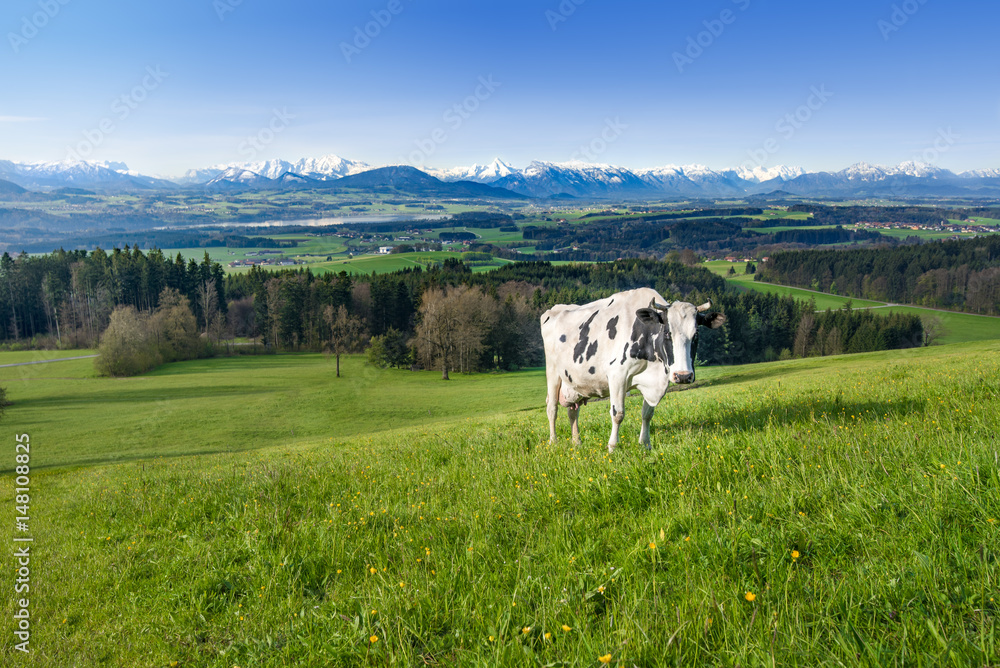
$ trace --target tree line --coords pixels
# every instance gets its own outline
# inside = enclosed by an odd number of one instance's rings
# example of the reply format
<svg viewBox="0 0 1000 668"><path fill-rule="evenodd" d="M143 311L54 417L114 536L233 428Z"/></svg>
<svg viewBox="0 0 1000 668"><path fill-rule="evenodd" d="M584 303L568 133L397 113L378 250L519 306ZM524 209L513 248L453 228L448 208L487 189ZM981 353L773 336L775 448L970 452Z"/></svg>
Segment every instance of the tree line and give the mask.
<svg viewBox="0 0 1000 668"><path fill-rule="evenodd" d="M970 239L938 242L879 249L787 251L776 253L760 267L755 279L859 298L958 310L989 315L1000 315L1000 236L992 235Z"/></svg>
<svg viewBox="0 0 1000 668"><path fill-rule="evenodd" d="M59 252L46 256L4 256L0 263L0 316L8 321L1 340L43 339L69 347L127 344L141 351L133 368L141 370L160 362L221 351L220 342L242 336L255 345L236 348L240 351L327 351L334 355L368 350L369 361L382 366L418 366L441 369L443 377L454 371L504 370L540 365L544 359L537 317L556 303L583 303L629 289L650 286L669 300L710 301L729 318L725 327L703 332L698 350L698 364L750 363L790 356L861 350L851 342L855 331L867 327L864 350L920 345L919 318L906 323L906 336L892 333L903 324L883 318L826 325L810 304L784 297L733 288L704 268L646 259L627 259L609 263L554 266L546 262L516 262L485 273L472 273L468 265L454 258L429 269L416 268L372 276L350 276L346 272L317 275L305 268L267 271L257 266L245 273L223 275L221 267L206 256L201 263L128 249ZM811 319L812 338L799 341L804 319ZM841 345L828 333L836 325Z"/></svg>

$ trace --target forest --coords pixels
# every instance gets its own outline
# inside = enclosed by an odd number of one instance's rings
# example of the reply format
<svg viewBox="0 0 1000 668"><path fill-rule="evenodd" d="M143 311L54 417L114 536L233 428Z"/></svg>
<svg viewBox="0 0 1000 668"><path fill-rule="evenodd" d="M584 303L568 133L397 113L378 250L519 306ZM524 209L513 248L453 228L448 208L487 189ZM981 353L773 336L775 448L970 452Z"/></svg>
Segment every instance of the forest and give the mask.
<svg viewBox="0 0 1000 668"><path fill-rule="evenodd" d="M702 333L697 364L739 364L791 357L866 351L923 345L922 324L917 316L880 317L847 308L832 314L816 314L811 304L784 297L737 289L705 269L674 262L634 259L598 264L554 266L546 262L518 262L485 273L472 273L468 265L454 258L427 270L416 268L386 274L352 277L345 273L316 275L304 268L269 272L256 266L246 273L224 275L221 266L206 257L199 263L127 247L106 252L62 251L45 256L5 255L0 260L0 313L6 322L0 337L7 347L129 347L128 337L139 337L148 350L137 369L186 356L231 353L325 350L337 355L375 348L369 359L378 364L473 371L501 370L540 365L543 361L538 319L541 312L557 303L583 303L629 289L650 285L669 300L710 301L729 318L724 327ZM258 345L238 347L230 345L237 338L255 341Z"/></svg>
<svg viewBox="0 0 1000 668"><path fill-rule="evenodd" d="M776 253L759 266L755 279L859 298L956 310L987 315L1000 315L1000 236L990 235L970 239L875 249L785 251Z"/></svg>

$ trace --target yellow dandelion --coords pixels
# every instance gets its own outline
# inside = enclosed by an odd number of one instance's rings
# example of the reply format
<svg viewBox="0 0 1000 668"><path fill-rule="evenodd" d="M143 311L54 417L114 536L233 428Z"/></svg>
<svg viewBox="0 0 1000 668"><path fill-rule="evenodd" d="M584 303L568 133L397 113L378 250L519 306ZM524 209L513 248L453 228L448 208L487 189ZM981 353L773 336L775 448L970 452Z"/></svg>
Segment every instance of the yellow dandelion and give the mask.
<svg viewBox="0 0 1000 668"><path fill-rule="evenodd" d="M565 624L563 624L562 627L561 627L564 632L568 632L572 630L572 627L569 626Z"/></svg>
<svg viewBox="0 0 1000 668"><path fill-rule="evenodd" d="M650 550L654 550L656 549L656 545L654 542L650 542L649 544L649 548Z"/></svg>
<svg viewBox="0 0 1000 668"><path fill-rule="evenodd" d="M491 635L489 637L489 642L493 642L495 641L495 637Z"/></svg>
<svg viewBox="0 0 1000 668"><path fill-rule="evenodd" d="M756 599L756 595L753 593L749 591L747 591L745 595L745 599L750 602L752 602Z"/></svg>
<svg viewBox="0 0 1000 668"><path fill-rule="evenodd" d="M609 664L611 662L612 658L612 654L608 653L608 654L601 656L598 657L598 659L601 663L605 664Z"/></svg>
<svg viewBox="0 0 1000 668"><path fill-rule="evenodd" d="M793 559L797 559L800 557L800 553L798 551L794 550L791 552L791 556Z"/></svg>
<svg viewBox="0 0 1000 668"><path fill-rule="evenodd" d="M377 573L377 569L374 567L370 567L369 571L370 571L371 574L375 574Z"/></svg>
<svg viewBox="0 0 1000 668"><path fill-rule="evenodd" d="M552 636L551 632L547 632L544 634L544 638L547 640L551 640L551 636Z"/></svg>
<svg viewBox="0 0 1000 668"><path fill-rule="evenodd" d="M531 631L531 627L529 626L527 626L522 628L522 634L527 634Z"/></svg>
<svg viewBox="0 0 1000 668"><path fill-rule="evenodd" d="M377 635L371 635L368 641L372 644L376 643L379 639Z"/></svg>

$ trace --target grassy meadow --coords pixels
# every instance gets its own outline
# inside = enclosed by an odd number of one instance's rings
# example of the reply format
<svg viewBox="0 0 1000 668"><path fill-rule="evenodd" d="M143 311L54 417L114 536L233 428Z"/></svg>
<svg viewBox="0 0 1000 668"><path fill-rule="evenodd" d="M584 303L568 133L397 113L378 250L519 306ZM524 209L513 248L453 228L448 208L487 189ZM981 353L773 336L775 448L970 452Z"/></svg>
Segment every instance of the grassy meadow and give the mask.
<svg viewBox="0 0 1000 668"><path fill-rule="evenodd" d="M557 444L548 445L541 371L438 379L437 373L369 370L352 358L337 382L330 362L318 354L177 363L131 381L93 378L84 360L2 370L11 400L1 424L6 443L23 430L32 435L32 652L24 657L7 642L0 646L0 663L32 666L284 666L288 665L677 666L985 666L1000 663L997 615L1000 599L1000 481L996 435L1000 429L1000 341L701 370L695 386L667 394L655 415L652 452L637 447L639 400L630 398L619 451L607 454L608 403L593 403L581 411L582 445L571 445L563 412ZM11 639L13 594L3 597L3 633ZM3 498L13 499L13 475L2 477ZM6 572L15 571L10 548L2 553ZM12 527L13 502L2 513Z"/></svg>

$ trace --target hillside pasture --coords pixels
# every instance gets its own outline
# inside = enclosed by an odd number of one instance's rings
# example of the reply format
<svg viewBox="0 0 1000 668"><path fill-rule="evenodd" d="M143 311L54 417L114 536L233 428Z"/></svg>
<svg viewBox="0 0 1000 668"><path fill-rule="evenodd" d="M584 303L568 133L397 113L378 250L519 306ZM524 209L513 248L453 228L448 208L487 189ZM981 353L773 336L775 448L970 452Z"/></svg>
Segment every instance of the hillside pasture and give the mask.
<svg viewBox="0 0 1000 668"><path fill-rule="evenodd" d="M442 382L412 387L406 371L385 372L379 383L434 397L459 386L463 415L371 433L290 435L277 410L256 419L271 441L255 451L171 457L169 438L141 453L142 460L33 472L32 549L40 568L32 573L32 653L24 658L5 642L0 658L29 666L105 665L204 666L368 665L586 666L753 665L994 665L1000 662L997 622L1000 597L1000 489L995 438L1000 425L1000 342L699 370L698 386L667 394L655 417L652 452L637 447L639 398L628 399L623 445L612 457L604 448L610 426L604 402L582 410L583 444L572 445L563 415L557 444L548 445L539 372L483 377L477 386ZM99 430L60 442L47 421L83 399L52 382L35 399L10 408L3 424L8 443L32 410L32 462L51 448L65 461L86 461L77 453L104 447ZM298 396L279 405L298 423L346 398L350 385L323 384L329 400L308 391L307 356L293 356L291 364L275 358L261 383ZM181 388L177 376L224 373L229 360L178 364L149 379L146 395L191 396L204 406L214 404L195 382ZM181 421L174 412L159 425L178 439L189 429L205 440L229 440L223 420ZM158 405L142 401L128 405L139 419L157 420ZM14 602L3 598L4 633L10 633ZM123 455L144 445L138 438L118 445ZM12 499L13 476L4 476L0 488Z"/></svg>

